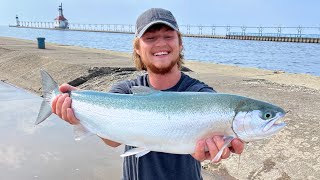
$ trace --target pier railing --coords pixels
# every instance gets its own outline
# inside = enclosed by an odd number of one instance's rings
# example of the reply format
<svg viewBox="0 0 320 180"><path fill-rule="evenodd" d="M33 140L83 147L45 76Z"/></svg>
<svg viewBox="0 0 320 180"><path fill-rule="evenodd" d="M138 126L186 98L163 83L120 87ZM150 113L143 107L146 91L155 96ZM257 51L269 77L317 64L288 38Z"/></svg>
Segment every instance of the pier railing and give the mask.
<svg viewBox="0 0 320 180"><path fill-rule="evenodd" d="M292 26L291 27L277 26L232 26L228 25L224 26L216 25L179 25L180 30L184 36L194 37L213 38L222 38L231 39L229 37L251 36L262 37L276 37L299 38L320 38L320 25L312 27ZM101 32L128 33L133 34L135 31L135 26L130 24L89 24L73 23L69 23L69 28L64 30L86 31ZM20 21L20 27L29 28L55 29L53 22L42 22ZM236 39L238 38L231 38Z"/></svg>

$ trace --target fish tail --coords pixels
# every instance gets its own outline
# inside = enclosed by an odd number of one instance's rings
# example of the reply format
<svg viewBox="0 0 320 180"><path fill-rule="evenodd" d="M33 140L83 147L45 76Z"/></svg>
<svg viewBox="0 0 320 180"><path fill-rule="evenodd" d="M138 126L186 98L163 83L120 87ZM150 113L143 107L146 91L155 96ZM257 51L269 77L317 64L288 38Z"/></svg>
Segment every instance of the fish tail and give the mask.
<svg viewBox="0 0 320 180"><path fill-rule="evenodd" d="M39 124L45 120L52 114L51 105L51 100L54 95L59 92L59 87L56 81L44 70L40 70L41 73L42 85L43 99L37 119L35 122L36 125Z"/></svg>

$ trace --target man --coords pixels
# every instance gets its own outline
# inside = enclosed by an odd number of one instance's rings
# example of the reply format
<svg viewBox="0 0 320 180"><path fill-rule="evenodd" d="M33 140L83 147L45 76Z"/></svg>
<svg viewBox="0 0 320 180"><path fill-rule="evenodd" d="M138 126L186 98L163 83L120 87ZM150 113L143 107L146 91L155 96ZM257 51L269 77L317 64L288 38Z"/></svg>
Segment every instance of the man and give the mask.
<svg viewBox="0 0 320 180"><path fill-rule="evenodd" d="M136 31L134 43L133 59L138 70L146 70L147 74L140 76L134 80L121 82L114 86L110 92L127 94L132 93L130 89L133 86L147 86L158 90L167 91L176 91L215 92L212 88L201 82L188 76L180 71L181 65L183 64L182 45L182 38L176 20L170 11L158 8L153 8L146 11L138 17L136 24ZM200 161L208 159L212 160L224 144L223 138L219 136L215 136L205 139L198 141L194 154L190 155L181 155L156 152L151 152L139 158L133 156L125 157L123 167L123 179L138 179L142 180L161 179L191 179L193 180L202 179L201 172ZM63 119L71 124L75 124L79 122L74 115L71 106L71 100L66 93L57 97L53 102L51 110ZM231 144L231 148L226 148L223 153L221 158L224 159L230 157L230 151L240 154L243 149L243 144L239 139L234 139ZM67 84L60 85L60 92L65 92L77 89ZM106 139L101 139L110 146L116 147L121 143ZM126 151L134 147L129 146L125 146Z"/></svg>

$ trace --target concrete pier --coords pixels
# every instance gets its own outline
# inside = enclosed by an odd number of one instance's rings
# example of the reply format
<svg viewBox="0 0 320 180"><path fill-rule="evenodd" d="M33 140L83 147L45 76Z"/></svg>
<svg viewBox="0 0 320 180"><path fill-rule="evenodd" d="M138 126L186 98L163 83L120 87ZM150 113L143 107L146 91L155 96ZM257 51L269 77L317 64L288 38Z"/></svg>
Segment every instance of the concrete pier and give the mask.
<svg viewBox="0 0 320 180"><path fill-rule="evenodd" d="M285 42L308 43L320 43L320 34L302 34L299 32L294 34L272 33L262 33L262 30L258 33L238 32L230 32L231 27L235 29L240 27L234 26L199 26L186 26L186 27L182 25L180 30L184 37L205 38L229 39L244 40L270 41ZM41 29L56 30L73 31L94 32L117 33L130 34L134 34L134 29L135 29L133 25L111 24L70 24L70 27L67 29L54 28L51 22L24 22L22 21L20 26L10 26L8 27L25 28ZM225 28L228 30L224 33L216 34L215 29L219 27L220 28ZM315 30L317 27L304 27ZM294 27L287 27L288 30ZM263 27L269 29L273 27ZM282 30L286 28L282 26ZM251 29L257 27L250 27ZM299 28L302 29L302 27Z"/></svg>
<svg viewBox="0 0 320 180"><path fill-rule="evenodd" d="M297 37L283 37L265 36L256 36L238 35L227 35L226 38L227 39L247 40L267 41L271 41L286 42L292 42L309 43L320 43L320 38L315 38Z"/></svg>

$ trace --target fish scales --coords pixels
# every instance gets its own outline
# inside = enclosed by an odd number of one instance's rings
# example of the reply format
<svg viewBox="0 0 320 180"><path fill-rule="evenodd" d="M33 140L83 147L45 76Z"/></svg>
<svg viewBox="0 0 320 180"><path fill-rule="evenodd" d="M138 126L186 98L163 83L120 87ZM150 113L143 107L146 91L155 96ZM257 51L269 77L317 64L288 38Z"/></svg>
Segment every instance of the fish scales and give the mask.
<svg viewBox="0 0 320 180"><path fill-rule="evenodd" d="M216 94L210 93L203 93L200 97L193 93L180 94L174 93L153 93L146 95L127 95L108 93L99 94L94 98L91 91L77 91L70 93L73 100L72 106L78 119L83 119L83 123L87 126L91 125L89 129L94 132L105 138L112 139L127 144L146 147L145 141L151 149L160 151L163 145L174 145L174 152L180 151L186 144L190 144L187 152L192 152L197 141L204 134L209 134L210 132L223 133L222 129L231 129L230 124L235 114L230 111L223 111L221 108L212 106L213 99L220 99L215 98ZM214 126L208 128L208 124L214 124ZM131 143L140 141L144 143ZM207 105L199 106L201 103ZM194 104L198 104L196 107Z"/></svg>

